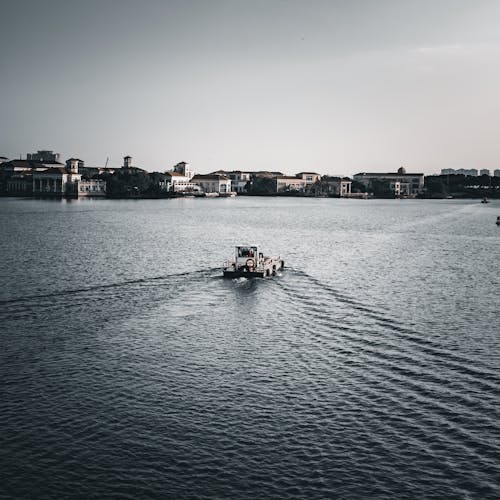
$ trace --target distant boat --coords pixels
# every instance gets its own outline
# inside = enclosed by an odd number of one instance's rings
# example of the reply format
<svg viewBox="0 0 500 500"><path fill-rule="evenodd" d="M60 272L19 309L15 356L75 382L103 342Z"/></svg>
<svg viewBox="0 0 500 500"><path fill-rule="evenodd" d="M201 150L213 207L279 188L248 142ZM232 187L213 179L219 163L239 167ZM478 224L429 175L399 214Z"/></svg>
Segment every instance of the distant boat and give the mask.
<svg viewBox="0 0 500 500"><path fill-rule="evenodd" d="M486 198L488 197L484 197L482 201L480 202L484 204L486 203L490 203L490 201Z"/></svg>
<svg viewBox="0 0 500 500"><path fill-rule="evenodd" d="M497 216L496 222L497 223L495 224L500 226L500 216Z"/></svg>

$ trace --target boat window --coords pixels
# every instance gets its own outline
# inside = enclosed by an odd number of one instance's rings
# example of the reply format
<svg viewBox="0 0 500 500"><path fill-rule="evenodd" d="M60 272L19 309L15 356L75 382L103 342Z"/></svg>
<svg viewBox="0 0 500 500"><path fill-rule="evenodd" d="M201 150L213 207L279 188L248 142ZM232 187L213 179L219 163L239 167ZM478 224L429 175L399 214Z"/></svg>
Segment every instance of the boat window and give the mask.
<svg viewBox="0 0 500 500"><path fill-rule="evenodd" d="M238 247L238 257L244 258L245 257L251 258L256 256L257 254L257 248L255 247Z"/></svg>

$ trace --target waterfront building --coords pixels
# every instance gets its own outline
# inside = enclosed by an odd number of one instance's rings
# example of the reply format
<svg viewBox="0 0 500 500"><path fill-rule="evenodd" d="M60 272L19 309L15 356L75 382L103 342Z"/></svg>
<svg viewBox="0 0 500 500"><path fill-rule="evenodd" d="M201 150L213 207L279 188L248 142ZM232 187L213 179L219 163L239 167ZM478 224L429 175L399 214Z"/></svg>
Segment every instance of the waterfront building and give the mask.
<svg viewBox="0 0 500 500"><path fill-rule="evenodd" d="M67 160L66 161L66 168L68 169L73 168L70 166L76 163L77 169L77 173L79 173L83 174L84 165L84 161L77 158L71 158Z"/></svg>
<svg viewBox="0 0 500 500"><path fill-rule="evenodd" d="M72 172L63 167L51 167L45 170L33 173L33 194L43 196L78 196L78 183L81 179L81 174L75 173Z"/></svg>
<svg viewBox="0 0 500 500"><path fill-rule="evenodd" d="M294 176L279 175L279 176L274 177L275 181L276 193L280 193L292 191L304 192L306 188L307 182L305 179Z"/></svg>
<svg viewBox="0 0 500 500"><path fill-rule="evenodd" d="M321 175L313 172L301 172L296 174L296 177L305 181L306 182L306 186L309 186L317 182L321 177Z"/></svg>
<svg viewBox="0 0 500 500"><path fill-rule="evenodd" d="M495 169L493 173L494 176L496 177L500 177L500 169Z"/></svg>
<svg viewBox="0 0 500 500"><path fill-rule="evenodd" d="M363 184L367 190L374 191L380 187L397 197L401 196L412 197L422 193L424 188L424 173L407 173L403 167L400 167L397 172L391 173L368 173L364 172L353 175L354 180Z"/></svg>
<svg viewBox="0 0 500 500"><path fill-rule="evenodd" d="M172 192L198 192L200 189L198 185L192 181L194 173L187 162L179 162L171 170L164 173L165 177L165 187L160 189L165 189Z"/></svg>
<svg viewBox="0 0 500 500"><path fill-rule="evenodd" d="M205 194L231 194L231 180L224 175L218 174L196 174L191 180L192 183L197 185Z"/></svg>
<svg viewBox="0 0 500 500"><path fill-rule="evenodd" d="M252 173L237 170L235 171L229 171L219 170L212 173L214 174L223 175L231 180L231 192L242 193L248 192L247 191L252 179Z"/></svg>
<svg viewBox="0 0 500 500"><path fill-rule="evenodd" d="M12 195L18 195L27 196L32 194L33 188L33 171L27 170L15 173L5 178L5 183L4 183L6 192Z"/></svg>
<svg viewBox="0 0 500 500"><path fill-rule="evenodd" d="M490 170L488 169L481 169L480 171L480 175L483 176L483 175L490 176Z"/></svg>
<svg viewBox="0 0 500 500"><path fill-rule="evenodd" d="M313 185L307 186L307 191L314 196L329 197L351 197L351 189L352 183L351 179L347 177L329 176L321 176ZM356 197L363 197L358 195L356 193Z"/></svg>
<svg viewBox="0 0 500 500"><path fill-rule="evenodd" d="M199 186L195 183L187 176L175 171L169 171L164 173L165 177L165 184L164 188L168 191L175 192L188 192L199 191Z"/></svg>
<svg viewBox="0 0 500 500"><path fill-rule="evenodd" d="M106 195L106 181L99 179L82 179L77 182L78 189L77 196L79 197L83 197L87 196L92 197L102 197Z"/></svg>
<svg viewBox="0 0 500 500"><path fill-rule="evenodd" d="M105 196L106 192L106 182L99 179L82 179L82 174L79 173L79 165L82 161L71 157L66 163L66 168L61 165L39 170L32 170L32 193L37 196L71 197L88 196Z"/></svg>
<svg viewBox="0 0 500 500"><path fill-rule="evenodd" d="M178 163L173 167L173 171L178 173L187 178L188 181L191 180L194 175L194 171L191 169L190 165L186 162L183 161Z"/></svg>
<svg viewBox="0 0 500 500"><path fill-rule="evenodd" d="M455 169L449 168L445 168L447 169L441 169L441 175L451 175L455 174Z"/></svg>
<svg viewBox="0 0 500 500"><path fill-rule="evenodd" d="M8 175L21 174L19 173L34 171L42 171L47 169L53 166L64 166L60 163L53 164L49 163L47 164L36 161L28 160L11 160L0 164L0 170L3 174Z"/></svg>

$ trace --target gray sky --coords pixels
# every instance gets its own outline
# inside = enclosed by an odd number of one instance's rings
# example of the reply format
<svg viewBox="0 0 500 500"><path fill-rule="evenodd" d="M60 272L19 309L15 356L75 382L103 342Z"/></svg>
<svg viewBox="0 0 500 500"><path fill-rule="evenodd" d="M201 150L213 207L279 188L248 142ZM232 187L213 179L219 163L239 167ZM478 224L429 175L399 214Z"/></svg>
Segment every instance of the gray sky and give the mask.
<svg viewBox="0 0 500 500"><path fill-rule="evenodd" d="M300 0L171 0L3 0L0 35L0 153L12 157L45 148L84 159L87 165L103 165L109 156L111 166L120 166L124 155L133 155L135 166L162 172L181 160L190 162L195 170L202 173L218 169L269 169L293 173L304 170L349 175L361 171L393 171L403 164L408 170L434 174L442 168L500 168L499 124L500 118L500 1L486 0Z"/></svg>

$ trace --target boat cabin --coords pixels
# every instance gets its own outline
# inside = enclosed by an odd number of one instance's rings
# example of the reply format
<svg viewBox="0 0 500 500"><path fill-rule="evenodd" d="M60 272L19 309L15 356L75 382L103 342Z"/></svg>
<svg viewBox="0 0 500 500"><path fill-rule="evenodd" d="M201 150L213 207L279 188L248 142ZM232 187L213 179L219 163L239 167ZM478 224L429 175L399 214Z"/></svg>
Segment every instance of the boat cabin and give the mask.
<svg viewBox="0 0 500 500"><path fill-rule="evenodd" d="M235 247L235 261L237 269L243 266L253 267L257 266L259 262L263 257L262 253L259 253L258 245L242 245Z"/></svg>

